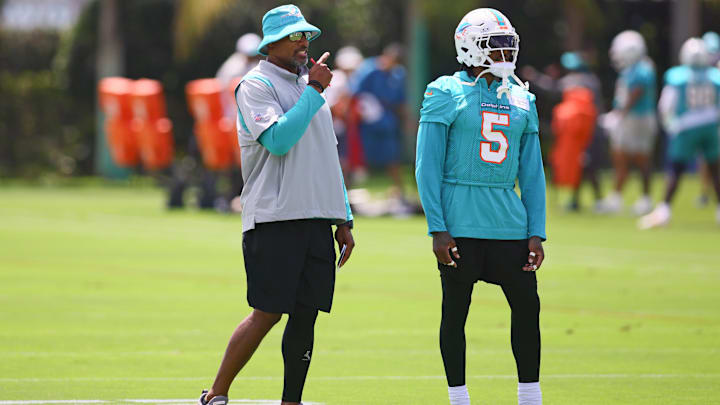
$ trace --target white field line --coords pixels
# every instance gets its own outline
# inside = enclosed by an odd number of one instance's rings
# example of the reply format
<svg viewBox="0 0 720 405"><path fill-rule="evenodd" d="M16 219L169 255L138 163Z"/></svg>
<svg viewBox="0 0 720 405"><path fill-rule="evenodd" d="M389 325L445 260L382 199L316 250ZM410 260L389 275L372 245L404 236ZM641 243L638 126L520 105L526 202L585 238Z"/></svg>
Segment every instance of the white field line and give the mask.
<svg viewBox="0 0 720 405"><path fill-rule="evenodd" d="M9 383L62 382L108 382L129 381L138 382L195 381L212 380L210 376L204 377L82 377L60 378L0 378L0 382ZM607 379L634 379L638 378L651 379L697 378L720 378L720 373L685 373L656 374L652 373L643 374L619 373L609 373L607 374L558 374L542 375L541 379L590 379L594 378ZM309 380L320 381L354 381L377 380L426 380L445 379L445 375L436 375L432 376L331 376L309 377ZM238 379L248 381L271 381L282 380L282 376L247 376ZM467 378L478 379L516 379L518 375L477 375L467 376ZM0 401L0 405L8 403Z"/></svg>
<svg viewBox="0 0 720 405"><path fill-rule="evenodd" d="M183 356L205 354L216 354L216 351L177 351L169 350L167 351L81 351L0 351L0 358L5 356L20 357L50 357L54 356L75 357L122 356ZM572 354L585 353L589 354L622 353L648 353L669 354L673 353L684 354L690 353L707 355L720 353L720 348L638 348L555 348L542 349L543 353L565 353ZM432 354L439 353L437 349L351 349L325 350L317 349L315 354L357 354L370 355L374 354L383 355L390 353L415 354ZM510 348L504 349L475 349L467 350L467 354L503 354L512 352Z"/></svg>
<svg viewBox="0 0 720 405"><path fill-rule="evenodd" d="M16 400L0 401L0 405L30 405L49 404L68 405L77 404L81 405L90 404L117 404L122 403L145 404L180 405L193 405L197 403L197 399L124 399L120 400L32 400ZM233 404L256 405L277 405L279 400L260 400L238 399L228 401ZM303 402L303 404L310 405L322 405L321 403L311 402Z"/></svg>

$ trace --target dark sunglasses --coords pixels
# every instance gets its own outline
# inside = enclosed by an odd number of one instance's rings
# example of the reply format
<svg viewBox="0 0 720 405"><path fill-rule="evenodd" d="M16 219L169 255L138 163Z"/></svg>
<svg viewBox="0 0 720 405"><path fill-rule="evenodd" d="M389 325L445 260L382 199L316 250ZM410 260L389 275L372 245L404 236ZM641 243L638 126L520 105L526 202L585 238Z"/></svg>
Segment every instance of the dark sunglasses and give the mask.
<svg viewBox="0 0 720 405"><path fill-rule="evenodd" d="M308 41L310 40L313 34L312 32L295 32L291 34L288 36L289 40L295 42L295 41L299 41L302 37L304 35Z"/></svg>

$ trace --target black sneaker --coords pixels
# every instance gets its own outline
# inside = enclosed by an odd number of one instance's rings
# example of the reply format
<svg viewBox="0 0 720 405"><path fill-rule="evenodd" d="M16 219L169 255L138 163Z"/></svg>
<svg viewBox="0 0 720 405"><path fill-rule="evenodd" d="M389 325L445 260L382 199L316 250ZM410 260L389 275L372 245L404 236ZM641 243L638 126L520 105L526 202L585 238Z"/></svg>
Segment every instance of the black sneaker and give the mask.
<svg viewBox="0 0 720 405"><path fill-rule="evenodd" d="M205 398L208 392L208 390L203 390L201 395L198 400L198 405L227 405L228 403L228 397L224 396L217 396L213 397L210 401L206 401Z"/></svg>

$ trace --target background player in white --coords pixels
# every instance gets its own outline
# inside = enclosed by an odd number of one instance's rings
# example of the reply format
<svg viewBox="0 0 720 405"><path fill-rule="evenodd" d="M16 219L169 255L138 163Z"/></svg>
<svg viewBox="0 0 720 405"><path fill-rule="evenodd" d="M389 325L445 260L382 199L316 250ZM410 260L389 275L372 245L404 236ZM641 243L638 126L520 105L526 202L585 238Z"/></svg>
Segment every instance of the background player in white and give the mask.
<svg viewBox="0 0 720 405"><path fill-rule="evenodd" d="M426 215L440 274L443 293L440 347L447 377L449 398L452 405L470 405L470 400L465 381L465 327L474 283L480 280L501 286L512 311L511 340L519 377L518 402L523 405L536 405L542 402L539 380L540 349L539 304L535 271L540 267L544 258L542 243L545 238L545 180L541 156L535 98L514 74L520 40L509 20L496 9L482 8L471 11L461 21L455 32L456 49L461 69L452 76L443 76L428 85L422 107L417 144L416 177L420 196ZM513 190L518 179L521 198Z"/></svg>
<svg viewBox="0 0 720 405"><path fill-rule="evenodd" d="M654 65L648 57L644 39L637 31L626 30L620 33L613 39L609 52L612 64L619 72L612 110L604 121L609 132L615 176L614 192L607 196L599 207L598 212L613 213L621 211L623 206L621 194L627 179L631 162L639 169L642 181L642 197L635 202L633 210L636 215L644 215L652 209L652 202L650 198L651 164L651 155L655 142L657 127L655 111L656 95L656 77Z"/></svg>
<svg viewBox="0 0 720 405"><path fill-rule="evenodd" d="M720 153L718 130L720 122L720 105L719 101L720 87L720 70L710 65L710 54L701 38L690 38L683 45L680 52L680 60L683 65L670 68L665 75L665 83L658 107L662 119L662 123L670 138L668 155L671 163L671 175L668 180L665 198L652 212L639 220L639 227L645 229L668 224L671 217L670 205L677 188L679 181L688 165L701 153L708 167L712 185L720 202L720 188L718 160ZM716 213L716 219L720 224L720 206Z"/></svg>

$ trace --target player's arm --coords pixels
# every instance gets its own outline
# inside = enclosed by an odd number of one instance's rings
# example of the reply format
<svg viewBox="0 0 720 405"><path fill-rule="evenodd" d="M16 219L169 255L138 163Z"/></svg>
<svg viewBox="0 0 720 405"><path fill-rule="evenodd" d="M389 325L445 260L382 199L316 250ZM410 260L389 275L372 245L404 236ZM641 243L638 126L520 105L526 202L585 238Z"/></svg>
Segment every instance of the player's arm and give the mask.
<svg viewBox="0 0 720 405"><path fill-rule="evenodd" d="M449 135L449 128L457 114L454 98L450 92L444 88L442 78L428 86L426 90L420 114L420 122L418 130L416 158L416 179L418 187L418 192L425 212L429 233L433 235L433 251L439 263L457 267L450 255L452 251L455 258L460 258L454 240L447 230L442 207L442 182L447 142Z"/></svg>
<svg viewBox="0 0 720 405"><path fill-rule="evenodd" d="M441 194L443 171L449 127L443 123L433 122L421 122L418 129L416 159L416 180L418 187L418 191L428 225L428 232L433 235L433 250L439 262L457 267L450 255L450 249L456 249L455 241L447 231L444 219ZM453 252L456 258L460 258L456 250Z"/></svg>
<svg viewBox="0 0 720 405"><path fill-rule="evenodd" d="M666 85L662 90L658 105L658 111L662 125L666 132L671 133L675 133L675 124L677 120L676 108L679 97L679 92L676 86Z"/></svg>
<svg viewBox="0 0 720 405"><path fill-rule="evenodd" d="M537 110L533 99L532 101L529 122L522 136L519 155L519 163L518 180L521 193L521 200L526 210L528 223L527 235L529 240L530 255L527 264L522 268L526 271L533 271L539 269L544 259L544 251L542 245L542 241L546 240L545 226L546 220L546 185L539 139Z"/></svg>
<svg viewBox="0 0 720 405"><path fill-rule="evenodd" d="M628 98L626 103L621 110L624 115L627 115L632 108L640 99L644 95L644 91L643 87L639 86L630 89Z"/></svg>
<svg viewBox="0 0 720 405"><path fill-rule="evenodd" d="M645 73L642 73L632 81L628 83L628 96L625 105L621 107L621 112L626 116L629 112L638 102L643 96L645 92L647 87L650 85L650 81L654 80L651 76Z"/></svg>

